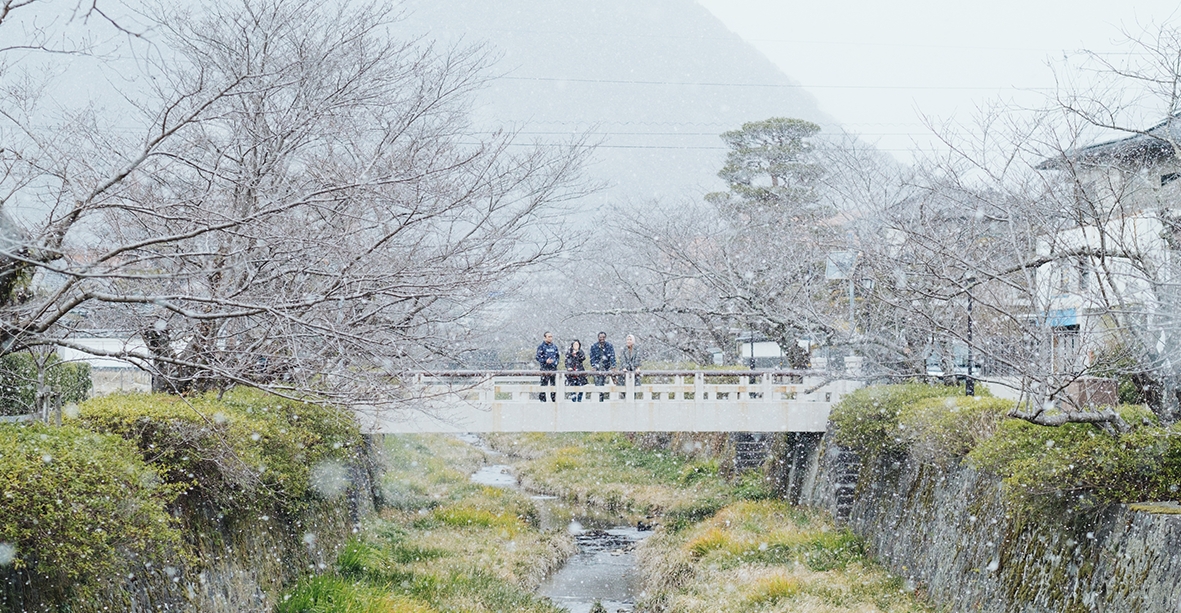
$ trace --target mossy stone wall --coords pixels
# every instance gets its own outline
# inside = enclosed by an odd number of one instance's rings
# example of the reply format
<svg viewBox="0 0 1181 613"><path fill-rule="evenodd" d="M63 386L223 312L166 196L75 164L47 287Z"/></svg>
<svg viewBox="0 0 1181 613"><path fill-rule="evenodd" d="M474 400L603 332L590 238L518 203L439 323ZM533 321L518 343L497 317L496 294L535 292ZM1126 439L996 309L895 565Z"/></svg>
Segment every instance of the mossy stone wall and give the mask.
<svg viewBox="0 0 1181 613"><path fill-rule="evenodd" d="M993 613L1129 612L1162 613L1181 610L1181 514L1150 512L1119 504L1069 511L1070 505L1055 505L1039 510L1021 510L1005 500L1000 479L957 462L942 466L915 462L903 454L882 454L860 469L846 520L848 527L867 540L871 554L948 610ZM825 445L804 484L802 502L838 513L839 492L850 473L849 453L830 443L827 435Z"/></svg>

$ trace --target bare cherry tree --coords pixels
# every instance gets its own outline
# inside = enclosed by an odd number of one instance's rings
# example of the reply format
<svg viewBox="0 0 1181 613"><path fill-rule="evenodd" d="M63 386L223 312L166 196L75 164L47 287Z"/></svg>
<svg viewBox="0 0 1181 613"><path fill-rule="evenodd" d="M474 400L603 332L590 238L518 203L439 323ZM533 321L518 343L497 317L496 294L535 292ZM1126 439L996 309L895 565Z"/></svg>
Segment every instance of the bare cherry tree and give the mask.
<svg viewBox="0 0 1181 613"><path fill-rule="evenodd" d="M42 213L10 234L4 252L14 264L11 279L35 281L24 291L15 280L0 309L6 350L45 344L89 349L72 338L96 327L132 330L143 340L118 353L154 372L161 390L211 389L242 382L287 392L314 391L334 400L380 401L401 369L461 350L455 331L469 325L500 283L562 250L561 232L550 205L583 193L580 167L587 150L577 141L566 146L515 149L511 133L476 138L464 115L488 58L481 49L446 49L390 38L391 13L365 6L245 0L153 12L158 50L146 64L143 95L128 96L143 127L133 132L108 131L85 121L48 133L14 120L25 141L4 181L6 194L38 203Z"/></svg>
<svg viewBox="0 0 1181 613"><path fill-rule="evenodd" d="M902 283L880 283L878 299L934 325L940 335L969 347L976 364L1015 381L1025 398L1011 415L1047 425L1075 422L1098 422L1116 430L1127 427L1115 411L1095 407L1115 402L1114 388L1093 376L1121 382L1121 399L1146 402L1162 419L1175 420L1178 406L1177 278L1174 247L1178 215L1177 81L1181 48L1176 31L1167 28L1133 37L1127 63L1117 65L1102 56L1084 54L1082 66L1068 66L1062 87L1049 109L1022 117L1008 110L986 117L975 141L948 138L953 153L929 164L919 182L924 196L915 206L886 216L892 239L879 243L899 256L892 264ZM932 315L932 305L946 305L944 317ZM879 277L887 281L891 272L884 266Z"/></svg>
<svg viewBox="0 0 1181 613"><path fill-rule="evenodd" d="M733 350L739 336L760 336L775 341L793 366L807 365L807 356L800 348L801 342L848 350L871 336L865 325L864 294L849 285L857 280L833 281L825 270L834 252L852 252L858 241L859 210L864 210L865 200L891 191L877 180L883 172L882 161L852 139L818 138L819 127L800 120L775 118L747 124L721 136L732 149L719 176L729 183L729 191L707 195L700 203L678 203L654 214L619 216L616 231L626 245L608 283L618 297L615 311L655 326L663 343L699 362L709 359L709 348L720 348L730 362L742 360Z"/></svg>

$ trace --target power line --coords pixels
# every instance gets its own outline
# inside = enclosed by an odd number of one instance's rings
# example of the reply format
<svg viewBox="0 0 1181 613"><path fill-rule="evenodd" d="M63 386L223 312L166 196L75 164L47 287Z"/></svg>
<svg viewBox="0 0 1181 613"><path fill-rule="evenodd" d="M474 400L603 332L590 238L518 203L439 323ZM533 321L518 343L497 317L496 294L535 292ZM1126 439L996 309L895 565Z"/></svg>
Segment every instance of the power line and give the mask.
<svg viewBox="0 0 1181 613"><path fill-rule="evenodd" d="M693 146L654 145L622 145L600 144L593 147L595 149L638 149L661 150L693 150L730 151L729 147ZM527 147L531 148L542 147L556 147L567 148L569 144L557 143L527 143L512 142L502 144L509 147ZM926 149L921 147L909 148L886 148L874 147L875 151L917 153L928 152L941 152L941 149ZM861 152L866 148L830 147L836 150ZM486 143L469 142L456 144L466 146L480 146Z"/></svg>
<svg viewBox="0 0 1181 613"><path fill-rule="evenodd" d="M895 48L942 49L950 49L974 51L1015 51L1045 53L1060 53L1068 49L1056 47L1022 47L967 45L943 45L899 42L869 41L861 39L847 40L828 40L746 37L735 34L723 36L679 35L656 32L639 32L633 33L566 30L547 30L512 28L484 28L479 32L523 34L560 37L564 39L581 37L599 40L616 38L621 39L663 40L722 41L731 42L738 40L749 43L755 42L789 44L818 45L859 46ZM1113 54L1118 52L1105 52Z"/></svg>
<svg viewBox="0 0 1181 613"><path fill-rule="evenodd" d="M663 136L719 137L720 132L631 132L593 131L586 134L597 136ZM513 134L532 136L581 136L583 132L571 131L521 131ZM928 134L924 132L856 132L849 135L862 136L915 136Z"/></svg>
<svg viewBox="0 0 1181 613"><path fill-rule="evenodd" d="M536 77L501 76L497 79L504 80L587 83L594 84L618 84L641 85L730 87L808 89L862 89L885 90L933 90L966 91L970 90L985 91L1017 90L1022 91L1050 91L1054 88L1038 87L1021 88L1014 86L929 86L883 85L857 85L837 84L817 85L707 82L658 81L652 80L585 79L573 78Z"/></svg>

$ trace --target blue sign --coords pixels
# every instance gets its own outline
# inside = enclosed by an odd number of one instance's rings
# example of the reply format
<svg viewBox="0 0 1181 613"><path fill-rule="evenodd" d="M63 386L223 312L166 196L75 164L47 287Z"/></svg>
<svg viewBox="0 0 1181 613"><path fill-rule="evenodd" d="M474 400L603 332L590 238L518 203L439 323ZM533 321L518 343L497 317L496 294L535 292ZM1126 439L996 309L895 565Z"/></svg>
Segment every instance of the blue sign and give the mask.
<svg viewBox="0 0 1181 613"><path fill-rule="evenodd" d="M1074 308L1065 309L1049 310L1046 316L1046 325L1050 327L1065 327L1078 325L1078 317Z"/></svg>

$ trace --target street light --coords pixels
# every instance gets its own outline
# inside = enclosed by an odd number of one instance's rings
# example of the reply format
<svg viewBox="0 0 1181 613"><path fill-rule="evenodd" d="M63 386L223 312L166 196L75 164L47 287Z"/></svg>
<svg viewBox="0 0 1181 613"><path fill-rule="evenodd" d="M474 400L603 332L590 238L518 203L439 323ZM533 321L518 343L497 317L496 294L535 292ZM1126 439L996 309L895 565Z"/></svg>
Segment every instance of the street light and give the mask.
<svg viewBox="0 0 1181 613"><path fill-rule="evenodd" d="M973 346L972 317L973 301L971 288L977 280L973 277L966 278L967 286L966 290L967 298L967 373L965 384L965 396L975 396L973 373Z"/></svg>

